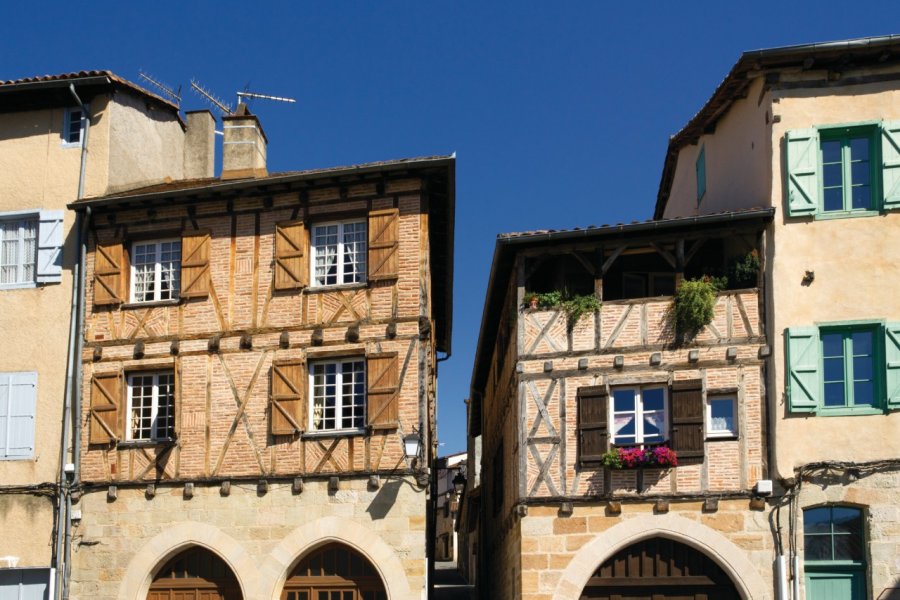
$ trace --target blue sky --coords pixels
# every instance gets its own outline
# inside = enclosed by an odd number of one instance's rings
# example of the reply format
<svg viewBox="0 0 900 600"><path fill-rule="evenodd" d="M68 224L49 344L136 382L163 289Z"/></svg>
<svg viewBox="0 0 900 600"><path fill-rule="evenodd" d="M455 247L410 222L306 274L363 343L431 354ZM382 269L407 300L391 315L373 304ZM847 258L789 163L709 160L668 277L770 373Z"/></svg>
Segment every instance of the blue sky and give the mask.
<svg viewBox="0 0 900 600"><path fill-rule="evenodd" d="M122 1L18 3L4 8L0 79L92 69L108 69L137 82L139 68L173 86L183 85L184 109L204 108L203 101L186 90L194 77L231 103L242 89L297 98L295 105L256 102L253 106L269 136L269 171L306 169L397 158L458 152L453 356L440 366L439 427L442 455L465 449L465 405L495 236L498 232L582 226L650 218L668 138L699 109L744 50L893 33L900 31L900 3L672 2L611 3L595 2L227 2L137 3Z"/></svg>

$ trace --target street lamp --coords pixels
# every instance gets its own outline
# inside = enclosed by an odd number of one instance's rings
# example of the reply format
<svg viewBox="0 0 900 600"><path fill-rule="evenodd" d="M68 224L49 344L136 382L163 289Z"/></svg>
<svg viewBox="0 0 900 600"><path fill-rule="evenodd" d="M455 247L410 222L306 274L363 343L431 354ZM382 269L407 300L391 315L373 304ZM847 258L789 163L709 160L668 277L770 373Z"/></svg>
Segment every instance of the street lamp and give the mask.
<svg viewBox="0 0 900 600"><path fill-rule="evenodd" d="M421 438L418 432L417 433L414 428L411 433L404 436L403 440L405 456L409 459L414 460L418 458L421 444Z"/></svg>
<svg viewBox="0 0 900 600"><path fill-rule="evenodd" d="M458 471L452 482L454 489L457 495L461 495L465 487L466 479L463 475L461 471Z"/></svg>

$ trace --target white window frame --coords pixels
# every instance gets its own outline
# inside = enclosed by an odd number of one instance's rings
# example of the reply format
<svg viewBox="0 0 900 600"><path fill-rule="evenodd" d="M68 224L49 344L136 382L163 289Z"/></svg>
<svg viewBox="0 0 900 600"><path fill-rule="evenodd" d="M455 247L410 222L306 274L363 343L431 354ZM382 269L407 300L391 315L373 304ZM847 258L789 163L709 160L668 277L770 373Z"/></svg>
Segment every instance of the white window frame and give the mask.
<svg viewBox="0 0 900 600"><path fill-rule="evenodd" d="M129 298L131 303L147 303L165 301L174 301L179 300L181 280L182 240L178 238L166 238L168 239L139 240L132 243L129 248L130 256ZM152 299L138 299L136 295L136 250L136 246L148 246L154 244L154 271L153 280L154 290ZM161 255L163 243L179 243L178 259L174 262L174 269L177 274L177 281L170 291L170 298L161 298L162 266Z"/></svg>
<svg viewBox="0 0 900 600"><path fill-rule="evenodd" d="M364 356L355 356L339 359L310 361L308 372L309 405L307 431L314 433L349 432L364 431L367 423L368 402L367 391L367 362ZM357 405L345 401L343 391L344 377L343 364L361 363L362 367L360 374L363 383L362 412L362 424L358 427L343 427L337 426L343 421L345 407ZM324 365L340 365L335 374L335 428L324 428L324 409L320 412L316 411L317 398L321 397L318 392L315 382L316 368ZM316 420L322 421L317 425Z"/></svg>
<svg viewBox="0 0 900 600"><path fill-rule="evenodd" d="M368 256L368 227L365 219L350 219L346 220L313 223L310 228L310 261L311 287L316 288L337 287L335 286L365 284L367 280ZM318 245L316 232L319 227L337 226L337 270L335 283L319 283L316 267L316 259L322 246ZM345 253L344 228L349 225L363 225L363 234L361 260L355 263L357 267L356 280L351 282L344 282L344 259Z"/></svg>
<svg viewBox="0 0 900 600"><path fill-rule="evenodd" d="M737 393L708 394L705 404L706 428L706 438L737 438L739 434L739 423ZM733 410L733 423L732 430L717 430L713 428L712 409L713 401L731 400Z"/></svg>
<svg viewBox="0 0 900 600"><path fill-rule="evenodd" d="M7 283L0 282L0 289L11 289L35 287L37 278L38 264L38 249L40 234L40 213L33 211L19 212L0 213L0 273L2 273L2 267L7 266L15 266L17 274L16 281ZM17 261L6 266L2 263L2 250L4 243L3 227L10 223L18 223L18 229L16 249ZM33 245L34 247L30 257L30 263L24 262L25 253L25 241L23 228L26 223L32 223L34 231ZM29 280L23 278L25 267L30 264L32 268L32 276Z"/></svg>
<svg viewBox="0 0 900 600"><path fill-rule="evenodd" d="M670 437L670 412L669 391L667 385L649 384L642 386L613 386L610 391L609 402L609 435L610 443L615 446L630 446L643 447L647 445L651 447L669 441ZM663 393L663 410L662 439L657 441L644 442L644 427L643 392L652 389L660 389ZM635 414L635 442L620 442L616 440L615 423L615 414ZM635 411L615 411L615 391L635 390Z"/></svg>
<svg viewBox="0 0 900 600"><path fill-rule="evenodd" d="M62 148L81 148L84 138L86 123L86 112L80 107L71 107L66 109L65 114L61 138L62 138ZM79 121L80 123L78 139L75 141L70 141L70 129L73 119L73 113L80 113Z"/></svg>
<svg viewBox="0 0 900 600"><path fill-rule="evenodd" d="M0 386L6 387L6 404L3 408L3 412L6 416L4 425L6 445L0 449L0 461L30 460L34 458L37 440L35 427L37 406L37 372L6 372L0 373ZM29 385L33 387L31 399L31 410L30 415L21 414L16 416L31 416L31 451L26 454L9 454L9 447L12 430L12 414L13 386L16 385L15 380L18 380L18 385Z"/></svg>
<svg viewBox="0 0 900 600"><path fill-rule="evenodd" d="M127 383L127 407L126 440L136 442L157 442L174 440L176 397L174 370L163 370L159 371L137 371L128 373L126 377ZM132 414L135 383L134 382L136 377L152 377L151 408L151 428L149 437L135 437L134 419ZM159 422L160 400L159 394L160 376L171 376L171 393L169 407L171 418L172 435L161 435Z"/></svg>

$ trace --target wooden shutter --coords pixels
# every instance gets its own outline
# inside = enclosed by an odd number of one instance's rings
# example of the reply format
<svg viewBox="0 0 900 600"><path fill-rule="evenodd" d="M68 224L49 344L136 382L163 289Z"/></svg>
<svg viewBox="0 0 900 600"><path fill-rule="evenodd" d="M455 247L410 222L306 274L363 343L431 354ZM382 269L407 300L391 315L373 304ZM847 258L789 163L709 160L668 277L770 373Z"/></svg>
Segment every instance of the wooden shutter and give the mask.
<svg viewBox="0 0 900 600"><path fill-rule="evenodd" d="M368 222L368 280L375 280L389 279L398 277L399 269L399 209L386 209L370 211Z"/></svg>
<svg viewBox="0 0 900 600"><path fill-rule="evenodd" d="M37 235L38 239L38 245L36 279L37 283L57 283L61 282L62 264L62 256L64 241L64 210L41 210Z"/></svg>
<svg viewBox="0 0 900 600"><path fill-rule="evenodd" d="M799 216L813 214L817 211L819 199L819 177L818 173L819 159L819 138L817 129L801 129L788 131L786 138L787 182L786 188L788 197L787 208L788 216Z"/></svg>
<svg viewBox="0 0 900 600"><path fill-rule="evenodd" d="M368 425L374 429L392 429L399 426L399 398L398 357L397 353L381 353L367 356L367 399Z"/></svg>
<svg viewBox="0 0 900 600"><path fill-rule="evenodd" d="M704 406L702 394L702 379L678 381L673 384L670 403L671 422L672 424L671 447L677 453L678 464L695 464L703 461L705 440L704 435Z"/></svg>
<svg viewBox="0 0 900 600"><path fill-rule="evenodd" d="M210 266L211 236L209 232L192 232L182 236L181 285L180 296L190 298L207 297L210 292Z"/></svg>
<svg viewBox="0 0 900 600"><path fill-rule="evenodd" d="M94 271L94 305L117 305L125 302L128 265L124 244L120 241L107 244L96 244Z"/></svg>
<svg viewBox="0 0 900 600"><path fill-rule="evenodd" d="M92 379L90 413L90 444L104 444L121 439L120 413L124 416L124 399L122 378L119 372L112 373L94 374Z"/></svg>
<svg viewBox="0 0 900 600"><path fill-rule="evenodd" d="M603 454L608 450L609 435L608 426L608 394L607 389L604 385L579 388L577 393L578 411L578 457L580 466L595 466L601 464Z"/></svg>
<svg viewBox="0 0 900 600"><path fill-rule="evenodd" d="M884 209L900 209L900 121L883 122L881 141L882 159L883 203Z"/></svg>
<svg viewBox="0 0 900 600"><path fill-rule="evenodd" d="M805 327L787 328L785 332L787 371L786 392L790 410L794 412L814 412L818 405L818 397L821 387L819 365L820 360L819 343L819 333L817 328Z"/></svg>
<svg viewBox="0 0 900 600"><path fill-rule="evenodd" d="M309 263L307 255L308 242L306 229L302 219L288 222L279 223L275 224L275 240L274 253L275 257L274 274L274 289L279 290L305 289L309 281Z"/></svg>
<svg viewBox="0 0 900 600"><path fill-rule="evenodd" d="M887 405L889 409L900 409L900 323L888 323L885 327L885 333L886 391Z"/></svg>
<svg viewBox="0 0 900 600"><path fill-rule="evenodd" d="M307 420L306 383L306 369L302 360L283 360L273 362L271 375L270 418L270 434L275 435L291 435L304 431Z"/></svg>

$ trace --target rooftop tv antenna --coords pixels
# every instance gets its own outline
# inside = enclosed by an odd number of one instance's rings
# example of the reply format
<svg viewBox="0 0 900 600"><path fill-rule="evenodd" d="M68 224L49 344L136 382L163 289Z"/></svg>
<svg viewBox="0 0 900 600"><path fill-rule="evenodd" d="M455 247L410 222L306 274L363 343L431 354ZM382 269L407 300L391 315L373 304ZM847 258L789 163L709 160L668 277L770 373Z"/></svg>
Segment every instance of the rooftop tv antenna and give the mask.
<svg viewBox="0 0 900 600"><path fill-rule="evenodd" d="M290 103L296 103L295 99L286 97L282 97L264 94L252 92L246 90L242 92L237 92L237 99L238 103L241 103L243 99L257 99Z"/></svg>
<svg viewBox="0 0 900 600"><path fill-rule="evenodd" d="M197 93L203 97L214 107L221 111L223 115L232 115L233 111L230 105L217 97L198 83L195 79L191 79L191 88Z"/></svg>
<svg viewBox="0 0 900 600"><path fill-rule="evenodd" d="M181 86L179 85L177 92L175 91L169 86L154 78L150 75L142 70L139 70L139 77L147 82L162 92L172 100L179 108L182 99L181 95Z"/></svg>

